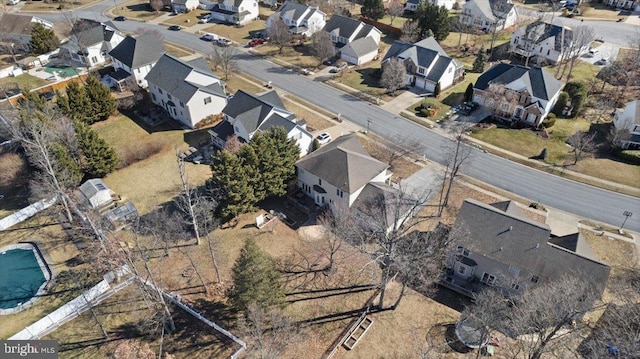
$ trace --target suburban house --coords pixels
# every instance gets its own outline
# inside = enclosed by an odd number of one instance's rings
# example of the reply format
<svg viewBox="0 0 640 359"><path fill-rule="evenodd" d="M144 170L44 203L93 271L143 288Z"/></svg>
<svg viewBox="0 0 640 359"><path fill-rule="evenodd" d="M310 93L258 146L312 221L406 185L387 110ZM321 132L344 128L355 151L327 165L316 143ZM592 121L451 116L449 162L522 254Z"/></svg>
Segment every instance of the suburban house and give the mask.
<svg viewBox="0 0 640 359"><path fill-rule="evenodd" d="M413 44L395 40L381 62L381 68L392 59L397 59L403 62L406 68L407 76L406 85L413 86L433 92L435 90L436 84L440 83L441 90L448 88L461 80L464 75L464 69L463 65L447 55L442 48L432 36Z"/></svg>
<svg viewBox="0 0 640 359"><path fill-rule="evenodd" d="M355 134L350 134L338 138L301 159L296 164L298 175L298 186L306 196L312 198L316 205L322 206L326 205L344 209L351 207L369 184L375 185L363 193L378 192L380 188L391 176L388 165L370 156L360 142Z"/></svg>
<svg viewBox="0 0 640 359"><path fill-rule="evenodd" d="M275 127L283 127L290 138L294 139L299 147L301 156L306 155L309 151L314 138L306 129L306 124L303 120L298 121L293 113L288 111L280 98L274 90L260 95L254 95L239 89L230 99L222 111L225 120L209 131L213 144L220 148L224 148L228 137L234 135L242 142L249 142L258 131L266 131Z"/></svg>
<svg viewBox="0 0 640 359"><path fill-rule="evenodd" d="M414 12L418 10L419 4L425 0L408 0L405 4L404 10L407 12ZM451 10L454 6L454 4L458 1L456 0L427 0L428 2L429 1L437 6L444 6L449 10Z"/></svg>
<svg viewBox="0 0 640 359"><path fill-rule="evenodd" d="M37 17L33 16L20 15L7 13L0 14L0 41L8 44L12 49L15 54L31 52L30 45L32 28L35 23L40 23L46 28L55 30L53 23ZM59 33L55 34L61 39L62 38Z"/></svg>
<svg viewBox="0 0 640 359"><path fill-rule="evenodd" d="M537 67L527 67L503 63L498 63L480 75L473 88L473 101L481 105L492 108L495 116L508 121L520 121L533 126L539 126L552 109L559 96L563 84L544 69Z"/></svg>
<svg viewBox="0 0 640 359"><path fill-rule="evenodd" d="M171 0L171 6L172 10L176 13L183 13L189 11L196 10L199 6L199 0Z"/></svg>
<svg viewBox="0 0 640 359"><path fill-rule="evenodd" d="M516 24L518 16L515 5L509 0L471 0L464 3L460 17L460 22L462 23L484 31L499 31Z"/></svg>
<svg viewBox="0 0 640 359"><path fill-rule="evenodd" d="M564 59L587 52L591 44L589 43L577 49L573 49L573 32L570 27L556 25L541 21L537 21L533 23L519 28L513 32L510 43L509 51L524 58L535 59L536 64L548 62L554 64Z"/></svg>
<svg viewBox="0 0 640 359"><path fill-rule="evenodd" d="M463 202L455 223L450 233L455 236L454 249L448 258L446 268L440 279L440 284L470 297L486 286L498 287L506 296L517 296L533 286L551 281L565 274L573 275L584 278L601 295L608 280L610 267L598 260L584 238L578 233L561 236L553 235L549 226L531 219L512 201L494 203L490 205L469 198Z"/></svg>
<svg viewBox="0 0 640 359"><path fill-rule="evenodd" d="M73 26L70 38L68 42L60 47L67 52L73 60L80 62L85 66L90 67L103 64L111 59L107 54L120 43L124 39L124 35L110 22L102 23L96 21L84 19L79 19Z"/></svg>
<svg viewBox="0 0 640 359"><path fill-rule="evenodd" d="M378 52L378 46L382 32L375 27L364 23L358 20L340 15L334 14L325 25L323 30L328 32L332 41L341 53L341 58L350 63L355 64L361 64L373 60L376 56Z"/></svg>
<svg viewBox="0 0 640 359"><path fill-rule="evenodd" d="M258 2L257 0L218 0L218 2L211 10L211 14L212 18L232 24L241 25L253 20L257 19L259 15Z"/></svg>
<svg viewBox="0 0 640 359"><path fill-rule="evenodd" d="M135 38L127 35L124 40L109 52L115 71L108 75L116 85L122 90L122 83L128 80L133 81L142 88L148 87L145 77L158 60L166 51L161 39L155 33L147 33Z"/></svg>
<svg viewBox="0 0 640 359"><path fill-rule="evenodd" d="M197 123L207 116L220 113L227 103L225 91L219 77L212 72L206 60L200 56L187 62L167 54L163 54L145 78L148 83L153 103L163 108L171 117L190 128L194 128Z"/></svg>
<svg viewBox="0 0 640 359"><path fill-rule="evenodd" d="M636 0L606 0L606 4L613 7L618 8L634 11L640 11L640 3Z"/></svg>
<svg viewBox="0 0 640 359"><path fill-rule="evenodd" d="M640 100L636 100L625 104L624 108L617 109L613 121L615 128L619 130L624 129L628 130L630 134L630 138L622 142L622 147L628 149L640 149Z"/></svg>
<svg viewBox="0 0 640 359"><path fill-rule="evenodd" d="M321 30L326 25L326 14L318 9L318 7L313 7L291 1L287 1L273 14L267 19L266 27L268 30L275 19L280 18L290 27L290 32L294 34L298 34L310 37L314 33Z"/></svg>

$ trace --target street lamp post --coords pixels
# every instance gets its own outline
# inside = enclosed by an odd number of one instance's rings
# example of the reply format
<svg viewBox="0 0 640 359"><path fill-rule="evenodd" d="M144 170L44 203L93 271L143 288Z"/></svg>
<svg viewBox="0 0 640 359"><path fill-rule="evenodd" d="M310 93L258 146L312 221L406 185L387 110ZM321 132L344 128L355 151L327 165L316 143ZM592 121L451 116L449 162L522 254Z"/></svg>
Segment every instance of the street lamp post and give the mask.
<svg viewBox="0 0 640 359"><path fill-rule="evenodd" d="M623 214L624 217L625 215L625 218L622 224L619 229L619 233L623 233L623 228L628 218L632 216L633 213L630 211L624 211Z"/></svg>
<svg viewBox="0 0 640 359"><path fill-rule="evenodd" d="M368 133L370 129L370 125L372 121L370 118L367 118L367 129L366 133L368 134Z"/></svg>

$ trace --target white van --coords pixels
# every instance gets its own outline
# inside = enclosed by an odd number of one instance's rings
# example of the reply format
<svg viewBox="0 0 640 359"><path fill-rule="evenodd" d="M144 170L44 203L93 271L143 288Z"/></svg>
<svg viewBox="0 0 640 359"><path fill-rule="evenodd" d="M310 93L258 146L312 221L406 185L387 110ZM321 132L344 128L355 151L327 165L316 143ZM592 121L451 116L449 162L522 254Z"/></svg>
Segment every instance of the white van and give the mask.
<svg viewBox="0 0 640 359"><path fill-rule="evenodd" d="M8 5L15 5L19 4L20 0L9 0L8 3Z"/></svg>

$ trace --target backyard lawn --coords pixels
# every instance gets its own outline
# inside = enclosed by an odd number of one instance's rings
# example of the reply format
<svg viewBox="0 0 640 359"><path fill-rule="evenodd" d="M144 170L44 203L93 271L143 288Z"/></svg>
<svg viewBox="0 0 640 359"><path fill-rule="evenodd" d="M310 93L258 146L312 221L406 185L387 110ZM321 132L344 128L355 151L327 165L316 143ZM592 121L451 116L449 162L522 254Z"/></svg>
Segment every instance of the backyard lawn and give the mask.
<svg viewBox="0 0 640 359"><path fill-rule="evenodd" d="M25 73L16 77L8 77L0 79L0 87L4 87L6 85L11 85L16 84L18 88L23 89L32 89L40 87L49 84L49 82L43 79Z"/></svg>
<svg viewBox="0 0 640 359"><path fill-rule="evenodd" d="M155 12L151 7L149 1L134 0L124 4L120 4L112 9L112 14L115 16L124 16L129 19L135 19L143 21L148 21L166 13L165 11L161 11Z"/></svg>

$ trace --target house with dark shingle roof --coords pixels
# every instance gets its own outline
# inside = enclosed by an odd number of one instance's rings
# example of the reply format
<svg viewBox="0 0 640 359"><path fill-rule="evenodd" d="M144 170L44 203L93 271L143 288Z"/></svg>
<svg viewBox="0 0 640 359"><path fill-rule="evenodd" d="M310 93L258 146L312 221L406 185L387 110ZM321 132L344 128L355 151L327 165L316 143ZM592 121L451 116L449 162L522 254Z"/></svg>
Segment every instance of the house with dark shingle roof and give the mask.
<svg viewBox="0 0 640 359"><path fill-rule="evenodd" d="M382 67L392 59L397 59L401 61L405 64L407 75L406 85L413 86L433 92L438 82L442 91L461 80L464 74L464 70L463 65L447 55L446 53L432 36L413 44L395 40L391 47L386 54L381 62Z"/></svg>
<svg viewBox="0 0 640 359"><path fill-rule="evenodd" d="M373 26L352 18L334 14L325 25L323 30L329 33L331 40L335 45L337 50L341 52L341 58L346 61L353 64L361 64L372 60L377 53L381 35L381 31ZM361 40L354 45L347 47L346 46L357 40ZM375 43L375 53L372 51L373 47L373 43ZM363 40L368 37L374 41ZM346 53L341 51L346 49Z"/></svg>
<svg viewBox="0 0 640 359"><path fill-rule="evenodd" d="M510 52L526 59L534 60L536 64L546 62L555 64L563 59L567 59L573 56L583 54L589 50L591 43L588 43L579 48L573 43L573 32L570 27L556 25L541 21L537 21L526 26L523 26L514 31L511 38L509 49Z"/></svg>
<svg viewBox="0 0 640 359"><path fill-rule="evenodd" d="M486 286L498 287L505 295L516 296L531 287L552 281L564 275L572 275L587 279L600 296L603 292L609 277L610 267L598 260L584 238L578 232L560 237L553 235L549 226L531 219L512 201L499 202L490 205L471 199L466 199L460 209L454 225L450 233L455 237L455 249L450 255L446 265L447 269L440 278L440 284L470 297Z"/></svg>
<svg viewBox="0 0 640 359"><path fill-rule="evenodd" d="M319 206L333 206L344 209L350 208L362 193L367 185L371 183L384 185L392 175L388 170L389 166L370 156L360 142L355 134L340 137L303 158L296 163L298 175L298 187ZM370 188L371 191L377 193L379 188Z"/></svg>
<svg viewBox="0 0 640 359"><path fill-rule="evenodd" d="M614 116L613 123L617 130L627 130L630 134L629 138L622 141L622 147L628 149L640 149L640 100L636 100L625 104L625 108L616 109L616 112Z"/></svg>
<svg viewBox="0 0 640 359"><path fill-rule="evenodd" d="M158 60L166 51L162 41L155 33L147 33L135 38L127 35L124 40L109 52L115 71L109 75L116 84L121 84L125 81L133 76L133 81L143 88L147 88L148 84L145 78L148 73Z"/></svg>
<svg viewBox="0 0 640 359"><path fill-rule="evenodd" d="M257 0L218 0L211 10L211 15L214 19L232 24L241 25L253 20L257 19L259 15L258 2Z"/></svg>
<svg viewBox="0 0 640 359"><path fill-rule="evenodd" d="M124 39L124 35L110 22L101 23L97 21L86 19L80 19L74 23L71 31L71 35L68 42L61 46L61 49L65 50L73 60L80 62L85 66L91 67L103 64L111 59L107 54Z"/></svg>
<svg viewBox="0 0 640 359"><path fill-rule="evenodd" d="M534 126L539 126L550 112L558 98L563 84L544 69L537 67L527 67L503 63L498 63L480 75L474 86L473 100L481 105L492 108L495 116L510 121L519 121ZM504 90L506 92L498 94L498 93Z"/></svg>
<svg viewBox="0 0 640 359"><path fill-rule="evenodd" d="M306 122L297 120L295 114L287 110L284 104L275 90L259 95L251 94L239 89L230 99L222 111L225 120L208 131L212 138L213 144L220 148L224 148L228 137L234 135L242 142L249 142L256 133L269 130L276 127L283 127L290 138L295 140L300 149L300 155L304 156L309 152L314 137L306 129Z"/></svg>
<svg viewBox="0 0 640 359"><path fill-rule="evenodd" d="M60 39L64 38L54 29L54 24L50 22L35 16L30 16L6 13L0 15L0 42L10 43L16 53L23 52L27 53L31 50L30 45L32 28L35 23L41 23L45 28L52 29Z"/></svg>
<svg viewBox="0 0 640 359"><path fill-rule="evenodd" d="M326 15L324 12L320 11L318 7L314 7L291 1L287 1L277 9L278 10L267 19L266 27L268 30L275 19L280 18L290 27L290 33L304 35L308 37L312 36L315 32L319 31L326 25Z"/></svg>
<svg viewBox="0 0 640 359"><path fill-rule="evenodd" d="M153 103L163 108L171 117L190 128L194 128L196 124L209 115L219 114L227 103L227 97L220 78L212 72L206 60L200 56L187 62L168 54L163 54L145 78L148 83Z"/></svg>
<svg viewBox="0 0 640 359"><path fill-rule="evenodd" d="M442 6L446 7L448 10L452 10L457 0L408 0L405 4L404 11L409 12L416 12L421 2L425 2L428 1L433 4L439 7Z"/></svg>
<svg viewBox="0 0 640 359"><path fill-rule="evenodd" d="M515 25L518 19L518 14L515 5L509 0L469 0L462 5L462 12L460 16L460 22L478 29L491 32L495 29L499 31L509 27Z"/></svg>

